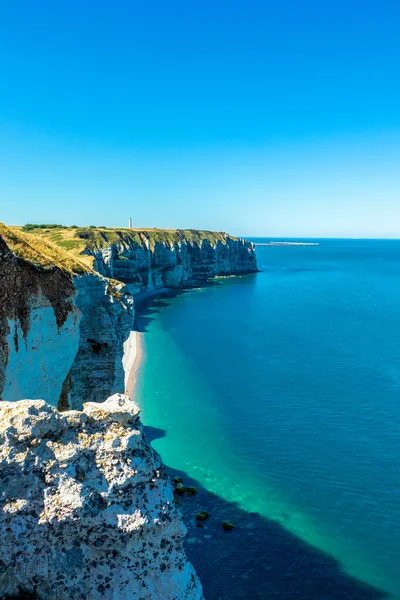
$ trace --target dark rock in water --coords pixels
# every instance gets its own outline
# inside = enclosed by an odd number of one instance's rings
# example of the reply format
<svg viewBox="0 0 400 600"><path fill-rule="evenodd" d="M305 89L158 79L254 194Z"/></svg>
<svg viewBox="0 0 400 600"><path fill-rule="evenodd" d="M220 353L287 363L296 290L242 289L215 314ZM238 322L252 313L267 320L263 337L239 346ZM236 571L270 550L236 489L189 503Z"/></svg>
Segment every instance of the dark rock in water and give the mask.
<svg viewBox="0 0 400 600"><path fill-rule="evenodd" d="M182 496L184 495L186 490L185 486L182 485L182 483L178 483L175 487L175 493Z"/></svg>
<svg viewBox="0 0 400 600"><path fill-rule="evenodd" d="M234 525L228 521L224 521L222 524L222 526L225 531L229 531L233 529L234 527Z"/></svg>
<svg viewBox="0 0 400 600"><path fill-rule="evenodd" d="M192 496L196 495L197 491L197 490L194 486L190 486L188 487L187 488L187 494L188 496Z"/></svg>
<svg viewBox="0 0 400 600"><path fill-rule="evenodd" d="M201 521L206 520L210 516L208 512L206 511L200 511L200 512L196 514L196 519L197 521Z"/></svg>
<svg viewBox="0 0 400 600"><path fill-rule="evenodd" d="M178 476L177 476L173 478L173 482L175 485L181 483L182 483L182 478Z"/></svg>

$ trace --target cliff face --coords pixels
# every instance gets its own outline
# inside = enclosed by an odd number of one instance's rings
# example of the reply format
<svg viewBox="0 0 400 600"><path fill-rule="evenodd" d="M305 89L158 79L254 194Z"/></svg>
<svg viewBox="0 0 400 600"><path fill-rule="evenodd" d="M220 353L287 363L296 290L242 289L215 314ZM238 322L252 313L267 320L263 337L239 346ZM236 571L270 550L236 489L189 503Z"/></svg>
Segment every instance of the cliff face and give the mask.
<svg viewBox="0 0 400 600"><path fill-rule="evenodd" d="M178 288L198 283L212 277L244 274L257 271L256 256L254 246L251 242L221 234L218 238L186 239L175 241L168 239L151 243L151 239L144 237L141 243L127 235L122 235L116 240L103 240L103 245L89 244L84 252L94 257L94 268L105 276L114 278L129 284L133 293L145 290L151 290L165 287Z"/></svg>
<svg viewBox="0 0 400 600"><path fill-rule="evenodd" d="M0 234L0 397L4 400L12 400L27 396L34 397L46 396L51 403L57 404L65 376L73 362L78 348L79 338L79 327L81 315L74 305L75 288L70 277L55 265L48 267L40 267L29 261L24 260L11 251L4 238Z"/></svg>
<svg viewBox="0 0 400 600"><path fill-rule="evenodd" d="M143 290L191 285L213 276L249 273L257 270L253 244L221 233L183 231L77 230L43 232L40 237L0 226L0 401L0 480L0 598L24 591L44 600L99 600L127 600L133 598L145 600L201 600L201 586L182 548L184 527L173 503L173 494L158 457L143 437L137 406L126 397L118 394L99 405L108 395L122 391L135 357L135 344L133 295Z"/></svg>
<svg viewBox="0 0 400 600"><path fill-rule="evenodd" d="M133 324L133 299L124 287L86 269L81 273L70 272L53 262L46 264L46 257L38 253L34 255L35 263L16 255L17 251L32 258L32 247L25 248L16 242L4 227L0 231L0 399L11 401L26 398L44 398L59 409L81 408L83 399L90 401L102 401L112 393L124 390L124 369L123 365L124 343L128 337Z"/></svg>
<svg viewBox="0 0 400 600"><path fill-rule="evenodd" d="M67 250L69 255L102 275L130 284L130 289L135 293L144 290L166 287L180 287L199 283L210 277L244 274L258 271L254 243L220 232L192 230L142 229L75 228L37 229L35 237ZM30 232L26 238L32 237Z"/></svg>
<svg viewBox="0 0 400 600"><path fill-rule="evenodd" d="M82 315L80 326L79 345L76 355L65 381L62 400L63 404L61 408L81 409L83 397L89 401L101 402L110 395L116 392L124 391L124 345L133 327L134 312L133 305L133 299L122 284L110 288L110 283L107 279L94 275L87 275L82 277L74 277L74 284L77 292L75 302L77 307ZM131 365L127 363L126 367L128 372Z"/></svg>
<svg viewBox="0 0 400 600"><path fill-rule="evenodd" d="M125 600L135 598L146 600L200 600L202 596L200 583L183 550L184 525L174 504L172 490L159 459L143 435L137 406L125 396L117 394L101 404L85 403L83 412L71 411L60 413L43 401L0 402L0 597L26 592L36 594L41 600L112 600Z"/></svg>

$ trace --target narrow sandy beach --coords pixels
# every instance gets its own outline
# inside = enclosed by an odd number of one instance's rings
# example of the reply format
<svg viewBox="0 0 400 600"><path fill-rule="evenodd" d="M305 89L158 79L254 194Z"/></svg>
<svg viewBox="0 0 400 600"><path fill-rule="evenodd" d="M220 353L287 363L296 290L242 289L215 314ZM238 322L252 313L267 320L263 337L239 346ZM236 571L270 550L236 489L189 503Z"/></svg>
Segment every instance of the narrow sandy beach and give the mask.
<svg viewBox="0 0 400 600"><path fill-rule="evenodd" d="M131 333L124 345L124 357L123 361L125 372L129 368L129 373L125 380L125 392L129 397L133 399L134 389L136 381L136 373L143 357L143 342L142 337L143 333L139 331L131 331ZM161 297L171 291L165 287L154 290L141 292L140 294L135 297L135 311L151 300L156 297ZM129 367L129 363L132 365Z"/></svg>
<svg viewBox="0 0 400 600"><path fill-rule="evenodd" d="M136 379L136 373L141 361L143 355L142 334L136 330L135 335L135 357L125 384L125 393L131 398L133 398L134 390Z"/></svg>

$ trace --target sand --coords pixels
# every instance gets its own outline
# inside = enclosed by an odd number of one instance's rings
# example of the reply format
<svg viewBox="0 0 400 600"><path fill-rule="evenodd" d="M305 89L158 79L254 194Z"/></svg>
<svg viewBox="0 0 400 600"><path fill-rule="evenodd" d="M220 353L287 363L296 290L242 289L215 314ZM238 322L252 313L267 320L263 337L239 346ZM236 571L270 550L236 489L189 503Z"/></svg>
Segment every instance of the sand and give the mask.
<svg viewBox="0 0 400 600"><path fill-rule="evenodd" d="M143 346L141 336L143 335L139 332L136 332L136 352L135 357L126 382L126 386L125 393L132 399L134 394L134 389L136 381L136 373L143 357Z"/></svg>

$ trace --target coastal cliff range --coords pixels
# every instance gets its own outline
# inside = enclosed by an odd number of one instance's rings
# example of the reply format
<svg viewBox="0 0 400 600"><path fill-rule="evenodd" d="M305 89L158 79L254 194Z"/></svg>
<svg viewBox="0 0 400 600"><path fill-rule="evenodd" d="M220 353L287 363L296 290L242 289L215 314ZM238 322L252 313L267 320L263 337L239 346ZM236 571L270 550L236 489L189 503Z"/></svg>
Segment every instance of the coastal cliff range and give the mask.
<svg viewBox="0 0 400 600"><path fill-rule="evenodd" d="M61 249L66 250L70 256L82 262L102 275L128 284L133 294L163 287L178 288L192 285L213 277L245 274L257 271L255 247L252 242L220 232L192 230L146 229L72 228L56 228L54 229L34 229L24 236L28 239L34 237L57 246Z"/></svg>
<svg viewBox="0 0 400 600"><path fill-rule="evenodd" d="M257 271L255 248L252 243L223 233L192 230L133 230L127 229L44 227L26 231L22 228L0 226L0 398L9 401L25 398L42 398L60 409L79 409L84 401L102 401L114 393L124 391L124 382L133 362L134 297L141 293L164 288L182 288L201 283L212 277L244 274Z"/></svg>
<svg viewBox="0 0 400 600"><path fill-rule="evenodd" d="M182 288L201 283L211 277L250 273L257 270L254 244L222 233L174 230L112 230L104 228L42 228L31 231L0 225L0 550L0 599L27 593L40 600L60 599L77 600L101 598L120 600L126 598L151 599L202 600L201 585L181 545L186 530L173 503L173 491L157 455L150 447L142 433L138 407L122 394L135 357L134 299L139 293L164 288Z"/></svg>

